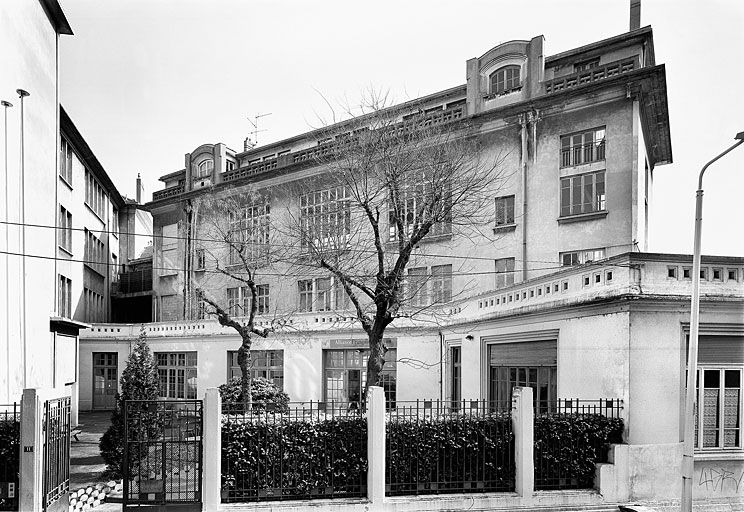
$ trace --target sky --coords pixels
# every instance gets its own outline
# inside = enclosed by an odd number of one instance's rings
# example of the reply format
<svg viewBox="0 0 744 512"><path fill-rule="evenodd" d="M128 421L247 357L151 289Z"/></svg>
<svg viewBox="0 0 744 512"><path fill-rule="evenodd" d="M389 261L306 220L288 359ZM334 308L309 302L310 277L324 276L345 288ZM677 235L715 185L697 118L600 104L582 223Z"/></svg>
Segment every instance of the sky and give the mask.
<svg viewBox="0 0 744 512"><path fill-rule="evenodd" d="M157 177L184 168L184 155L204 143L223 142L238 152L252 129L248 117L271 113L259 120L258 142L263 145L319 127L330 114L327 104L355 103L368 88L386 91L400 102L465 83L465 62L506 41L544 35L547 56L628 31L630 0L414 1L388 0L357 2L346 0L59 0L76 35L60 38L60 86L63 105L122 194L134 198L136 173L142 173L146 201L164 185ZM739 0L642 0L641 26L653 26L656 62L666 66L673 163L655 167L648 250L655 252L692 253L695 193L698 173L706 162L734 143L734 135L744 130L744 57L744 3ZM744 256L744 144L706 171L703 241L703 254Z"/></svg>

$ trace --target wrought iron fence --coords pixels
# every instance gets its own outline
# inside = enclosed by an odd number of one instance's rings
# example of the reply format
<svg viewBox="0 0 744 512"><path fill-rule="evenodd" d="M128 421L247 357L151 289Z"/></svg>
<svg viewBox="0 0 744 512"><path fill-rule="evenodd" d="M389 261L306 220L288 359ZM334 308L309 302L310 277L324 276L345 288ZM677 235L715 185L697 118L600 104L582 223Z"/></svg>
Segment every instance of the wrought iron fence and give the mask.
<svg viewBox="0 0 744 512"><path fill-rule="evenodd" d="M514 437L511 420L511 402L472 400L459 402L432 400L419 400L414 402L397 401L395 408L388 412L386 426L386 494L390 496L403 495L513 491L515 480L514 451Z"/></svg>
<svg viewBox="0 0 744 512"><path fill-rule="evenodd" d="M282 404L265 404L258 402L248 411L240 404L224 404L222 426L222 502L237 502L303 499L362 497L366 495L367 466L367 423L363 406L357 403L309 402Z"/></svg>
<svg viewBox="0 0 744 512"><path fill-rule="evenodd" d="M47 510L55 503L63 499L65 508L69 489L70 453L70 414L71 400L69 396L45 401L44 406L43 431L44 444L43 451L43 509Z"/></svg>
<svg viewBox="0 0 744 512"><path fill-rule="evenodd" d="M156 505L176 504L180 506L179 510L201 510L202 482L202 435L203 429L202 400L126 400L124 407L125 433L123 475L123 497L125 506Z"/></svg>
<svg viewBox="0 0 744 512"><path fill-rule="evenodd" d="M0 404L0 511L18 511L19 467L20 455L19 451L20 443L20 404L15 403L11 404Z"/></svg>
<svg viewBox="0 0 744 512"><path fill-rule="evenodd" d="M622 416L623 401L618 399L581 400L577 399L560 399L547 403L541 403L539 407L535 407L534 444L535 488L540 490L586 489L594 487L594 476L597 463L607 462L610 444L622 442L623 423Z"/></svg>

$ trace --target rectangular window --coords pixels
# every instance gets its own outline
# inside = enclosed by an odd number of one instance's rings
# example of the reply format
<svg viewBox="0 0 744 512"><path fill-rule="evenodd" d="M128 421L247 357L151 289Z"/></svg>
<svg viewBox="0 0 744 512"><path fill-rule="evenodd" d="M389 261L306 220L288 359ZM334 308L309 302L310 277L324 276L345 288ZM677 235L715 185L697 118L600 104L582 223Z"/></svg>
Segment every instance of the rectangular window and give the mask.
<svg viewBox="0 0 744 512"><path fill-rule="evenodd" d="M432 303L446 303L452 301L452 269L451 265L431 266L431 274L432 284L431 288L432 292Z"/></svg>
<svg viewBox="0 0 744 512"><path fill-rule="evenodd" d="M561 180L561 217L602 211L606 210L605 180L605 171L597 172L563 178Z"/></svg>
<svg viewBox="0 0 744 512"><path fill-rule="evenodd" d="M106 206L106 195L104 189L90 171L86 169L85 173L86 181L86 189L85 202L98 217L103 220L105 219Z"/></svg>
<svg viewBox="0 0 744 512"><path fill-rule="evenodd" d="M588 263L600 260L605 258L605 248L599 248L597 249L584 250L578 251L564 252L559 254L560 261L562 266L570 266Z"/></svg>
<svg viewBox="0 0 744 512"><path fill-rule="evenodd" d="M335 349L323 351L324 370L324 401L347 404L351 407L358 407L366 382L366 369L369 353L369 349ZM385 392L386 404L389 408L395 406L397 373L396 369L397 349L389 348L384 357L385 361L381 374L382 386Z"/></svg>
<svg viewBox="0 0 744 512"><path fill-rule="evenodd" d="M86 229L85 233L84 264L102 276L106 276L107 270L107 257L105 249L105 244L100 240L90 231Z"/></svg>
<svg viewBox="0 0 744 512"><path fill-rule="evenodd" d="M194 260L194 270L205 270L206 266L206 256L205 249L201 248L195 249Z"/></svg>
<svg viewBox="0 0 744 512"><path fill-rule="evenodd" d="M495 212L495 225L498 226L514 224L515 220L515 196L513 195L496 198L495 203L496 207Z"/></svg>
<svg viewBox="0 0 744 512"><path fill-rule="evenodd" d="M605 160L606 132L605 127L602 127L582 132L561 136L561 168Z"/></svg>
<svg viewBox="0 0 744 512"><path fill-rule="evenodd" d="M228 313L232 316L246 316L250 314L251 300L251 294L249 286L241 286L243 287L227 288L227 299ZM269 313L269 284L256 285L256 293L257 307L256 314L260 315Z"/></svg>
<svg viewBox="0 0 744 512"><path fill-rule="evenodd" d="M331 284L331 277L323 278L316 279L316 287L317 291L316 308L317 311L329 311L332 309L331 302L332 293Z"/></svg>
<svg viewBox="0 0 744 512"><path fill-rule="evenodd" d="M488 377L488 399L497 403L506 403L511 401L511 394L515 386L532 387L536 412L550 410L551 405L557 401L557 342L553 341L544 341L489 344L488 349L489 372Z"/></svg>
<svg viewBox="0 0 744 512"><path fill-rule="evenodd" d="M411 306L425 306L429 305L428 301L427 286L427 281L428 279L426 267L418 267L408 269L407 287L408 291L408 296Z"/></svg>
<svg viewBox="0 0 744 512"><path fill-rule="evenodd" d="M300 244L305 251L313 247L317 249L324 248L336 249L345 247L351 233L351 210L350 195L346 187L334 187L334 188L316 191L300 196L300 221L301 235Z"/></svg>
<svg viewBox="0 0 744 512"><path fill-rule="evenodd" d="M298 281L299 303L299 312L309 312L313 310L313 280L311 279L309 280L302 280Z"/></svg>
<svg viewBox="0 0 744 512"><path fill-rule="evenodd" d="M453 409L459 409L459 403L462 399L461 394L461 378L462 374L461 361L461 346L451 346L450 351L451 370L450 379L450 393Z"/></svg>
<svg viewBox="0 0 744 512"><path fill-rule="evenodd" d="M251 372L251 378L264 378L273 382L279 390L283 390L283 350L251 350L251 357L252 361ZM228 379L241 378L242 374L238 361L238 351L228 351Z"/></svg>
<svg viewBox="0 0 744 512"><path fill-rule="evenodd" d="M70 253L72 253L72 214L60 205L59 209L58 228L58 246Z"/></svg>
<svg viewBox="0 0 744 512"><path fill-rule="evenodd" d="M450 212L449 203L451 196L447 183L439 183L435 185L441 190L435 191L432 183L423 177L420 182L413 184L402 184L398 204L399 212L395 210L393 200L389 201L388 223L389 227L389 242L398 240L396 221L398 218L402 223L405 237L410 238L424 220L424 211L434 202L435 209ZM452 233L451 216L448 212L445 220L432 224L427 236L447 235ZM443 194L443 198L433 200L433 195L436 191Z"/></svg>
<svg viewBox="0 0 744 512"><path fill-rule="evenodd" d="M71 280L60 274L58 281L58 313L60 317L67 318L72 318L72 297Z"/></svg>
<svg viewBox="0 0 744 512"><path fill-rule="evenodd" d="M105 321L104 297L100 294L84 286L83 294L85 310L85 322L98 323Z"/></svg>
<svg viewBox="0 0 744 512"><path fill-rule="evenodd" d="M715 367L701 365L698 370L697 386L696 390L698 394L697 407L695 422L695 448L710 449L742 449L741 425L743 420L741 402L742 380L743 368Z"/></svg>
<svg viewBox="0 0 744 512"><path fill-rule="evenodd" d="M229 265L243 264L243 257L250 265L260 261L266 261L268 257L270 232L270 207L268 197L252 202L236 212L229 212L229 235L230 239L229 254Z"/></svg>
<svg viewBox="0 0 744 512"><path fill-rule="evenodd" d="M159 381L159 396L162 398L185 399L196 399L197 385L197 352L156 352L155 357L157 366Z"/></svg>
<svg viewBox="0 0 744 512"><path fill-rule="evenodd" d="M119 213L116 207L112 208L112 213L109 224L109 230L114 237L118 238L119 230Z"/></svg>
<svg viewBox="0 0 744 512"><path fill-rule="evenodd" d="M72 148L66 140L61 139L60 144L59 172L59 176L63 178L69 185L72 185L72 175L73 153Z"/></svg>
<svg viewBox="0 0 744 512"><path fill-rule="evenodd" d="M495 260L495 288L502 288L508 286L513 285L515 281L515 258L501 258Z"/></svg>
<svg viewBox="0 0 744 512"><path fill-rule="evenodd" d="M579 72L586 71L598 67L600 59L598 58L593 59L574 64L574 71Z"/></svg>

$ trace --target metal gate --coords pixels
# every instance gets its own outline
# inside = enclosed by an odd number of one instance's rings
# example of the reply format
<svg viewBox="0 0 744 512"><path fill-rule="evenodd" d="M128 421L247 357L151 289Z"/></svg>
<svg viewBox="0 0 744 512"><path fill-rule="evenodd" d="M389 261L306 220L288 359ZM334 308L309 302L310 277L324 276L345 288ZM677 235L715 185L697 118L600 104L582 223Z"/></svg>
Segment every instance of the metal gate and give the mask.
<svg viewBox="0 0 744 512"><path fill-rule="evenodd" d="M126 400L124 408L125 441L124 445L123 484L123 510L131 510L137 508L165 511L202 511L202 437L203 421L201 400L167 400L145 401Z"/></svg>
<svg viewBox="0 0 744 512"><path fill-rule="evenodd" d="M43 487L42 504L43 510L51 512L68 510L69 495L70 445L70 397L64 397L45 401L44 405L43 428Z"/></svg>

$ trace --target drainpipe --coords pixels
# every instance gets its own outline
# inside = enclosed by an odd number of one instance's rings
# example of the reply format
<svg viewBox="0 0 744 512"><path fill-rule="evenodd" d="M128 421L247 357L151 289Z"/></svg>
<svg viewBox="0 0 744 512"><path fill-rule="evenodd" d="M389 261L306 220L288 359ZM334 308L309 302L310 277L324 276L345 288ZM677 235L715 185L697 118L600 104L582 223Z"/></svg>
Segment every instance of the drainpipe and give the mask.
<svg viewBox="0 0 744 512"><path fill-rule="evenodd" d="M444 370L444 336L441 330L438 332L440 340L439 349L440 353L439 364L439 373L440 403L443 403L444 399L444 378L443 374Z"/></svg>
<svg viewBox="0 0 744 512"><path fill-rule="evenodd" d="M4 221L6 222L4 226L5 234L5 251L10 252L9 237L9 217L8 204L9 200L8 193L9 188L8 177L8 142L7 127L8 129L7 112L8 108L14 106L9 102L4 100L0 103L4 108L4 152L5 196ZM6 283L9 283L9 255L6 255L5 264L5 280L6 284L5 289L6 323L6 361L10 362L10 327L9 323L10 313L10 302L9 287ZM7 397L10 398L10 373L8 373L7 384Z"/></svg>
<svg viewBox="0 0 744 512"><path fill-rule="evenodd" d="M22 89L17 89L16 91L20 98L21 108L20 133L20 214L21 257L21 319L21 329L23 349L23 384L24 390L27 386L27 350L26 327L26 276L25 215L25 150L24 127L24 98L30 95L28 92Z"/></svg>
<svg viewBox="0 0 744 512"><path fill-rule="evenodd" d="M522 216L521 220L522 232L522 281L527 281L527 168L527 114L520 114L519 117L521 140L521 152L520 167L522 190Z"/></svg>

